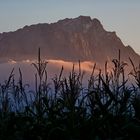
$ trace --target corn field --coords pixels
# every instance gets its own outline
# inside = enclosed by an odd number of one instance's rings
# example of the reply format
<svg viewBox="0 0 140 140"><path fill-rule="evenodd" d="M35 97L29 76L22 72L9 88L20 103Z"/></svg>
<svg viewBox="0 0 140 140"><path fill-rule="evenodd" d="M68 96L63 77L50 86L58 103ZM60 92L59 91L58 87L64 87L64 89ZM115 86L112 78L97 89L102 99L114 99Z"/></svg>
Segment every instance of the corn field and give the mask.
<svg viewBox="0 0 140 140"><path fill-rule="evenodd" d="M23 84L21 68L19 71L19 81L15 83L14 74L13 75L14 69L10 73L8 80L0 84L0 140L54 140L58 139L63 140L128 140L134 140L140 137L140 65L136 67L130 57L129 60L133 70L128 74L136 80L133 84L128 84L128 80L125 73L125 68L127 64L121 61L120 51L117 59L112 60L113 67L111 72L108 72L108 63L105 62L105 71L99 70L98 74L95 74L96 63L94 66L90 78L88 79L88 86L84 88L82 80L84 75L79 64L79 71L76 73L74 66L68 77L63 77L63 72L64 68L62 67L59 74L54 76L52 80L53 87L48 83L47 62L41 59L40 50L39 48L38 55L38 62L32 64L36 70L35 79L35 90L28 90L28 86Z"/></svg>

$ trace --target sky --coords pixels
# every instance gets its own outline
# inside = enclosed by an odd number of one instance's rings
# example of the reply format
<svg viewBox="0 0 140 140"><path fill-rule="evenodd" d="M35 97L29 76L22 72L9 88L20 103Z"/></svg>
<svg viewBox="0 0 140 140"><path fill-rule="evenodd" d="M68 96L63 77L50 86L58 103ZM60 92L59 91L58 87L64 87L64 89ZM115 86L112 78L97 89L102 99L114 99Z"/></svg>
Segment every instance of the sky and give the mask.
<svg viewBox="0 0 140 140"><path fill-rule="evenodd" d="M61 19L68 18L74 18L80 16L80 15L89 16L92 18L98 18L101 22L104 27L107 31L116 31L117 34L125 45L130 45L136 52L140 54L140 27L139 29L140 23L140 0L0 0L0 33L4 32L13 31L14 31L25 26L25 25L29 25L41 23L49 23L56 22Z"/></svg>

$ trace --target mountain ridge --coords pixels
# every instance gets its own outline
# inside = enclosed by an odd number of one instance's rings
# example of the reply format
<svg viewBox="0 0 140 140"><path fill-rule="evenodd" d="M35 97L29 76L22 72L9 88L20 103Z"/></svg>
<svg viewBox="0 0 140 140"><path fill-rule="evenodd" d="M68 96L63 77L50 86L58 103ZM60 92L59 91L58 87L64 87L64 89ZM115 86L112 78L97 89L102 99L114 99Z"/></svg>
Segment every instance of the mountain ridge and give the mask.
<svg viewBox="0 0 140 140"><path fill-rule="evenodd" d="M116 58L118 55L118 50L120 50L122 55L122 60L127 61L129 57L137 63L139 62L140 56L133 50L131 46L125 46L121 40L116 34L115 32L106 31L100 21L96 18L92 19L88 16L80 16L76 18L67 18L54 23L41 23L28 26L24 26L24 27L15 31L4 33L0 33L0 57L2 61L9 59L19 60L28 59L32 59L36 58L38 48L40 48L42 53L42 57L49 59L56 59L70 61L79 61L77 60L86 61L94 61L101 64L105 61L109 59Z"/></svg>

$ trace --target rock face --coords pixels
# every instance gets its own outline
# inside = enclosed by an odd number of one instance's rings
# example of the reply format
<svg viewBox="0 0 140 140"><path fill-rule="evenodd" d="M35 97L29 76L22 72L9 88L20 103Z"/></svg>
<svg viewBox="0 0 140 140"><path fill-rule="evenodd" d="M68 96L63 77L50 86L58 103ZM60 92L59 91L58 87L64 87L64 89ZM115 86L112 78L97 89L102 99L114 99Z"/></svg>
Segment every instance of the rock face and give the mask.
<svg viewBox="0 0 140 140"><path fill-rule="evenodd" d="M73 19L68 19L61 20L55 23L47 24L40 24L28 26L23 27L23 28L13 32L3 33L0 34L0 56L1 60L13 59L17 60L28 59L36 58L38 48L41 47L42 56L48 59L58 59L70 61L79 61L77 60L86 61L95 61L99 63L103 63L109 59L116 58L118 55L118 50L120 50L122 55L121 55L123 60L126 61L128 60L128 57L131 57L134 62L139 62L140 56L134 52L134 50L129 46L125 46L116 34L115 32L109 32L104 29L102 25L98 19L92 19L86 16L80 16Z"/></svg>

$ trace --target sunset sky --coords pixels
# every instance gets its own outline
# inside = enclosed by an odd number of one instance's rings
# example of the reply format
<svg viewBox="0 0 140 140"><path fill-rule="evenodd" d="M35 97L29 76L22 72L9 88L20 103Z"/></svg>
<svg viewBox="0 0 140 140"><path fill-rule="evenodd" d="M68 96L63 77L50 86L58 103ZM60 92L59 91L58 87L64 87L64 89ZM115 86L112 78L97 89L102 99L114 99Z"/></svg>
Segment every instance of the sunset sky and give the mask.
<svg viewBox="0 0 140 140"><path fill-rule="evenodd" d="M1 32L13 31L26 25L28 25L40 23L48 23L55 22L58 20L66 18L74 18L79 16L80 15L91 16L91 18L98 18L101 22L106 30L111 31L116 31L117 34L121 39L125 45L129 45L133 47L136 52L140 54L140 27L139 29L140 23L140 0L0 0L0 32L3 33Z"/></svg>

